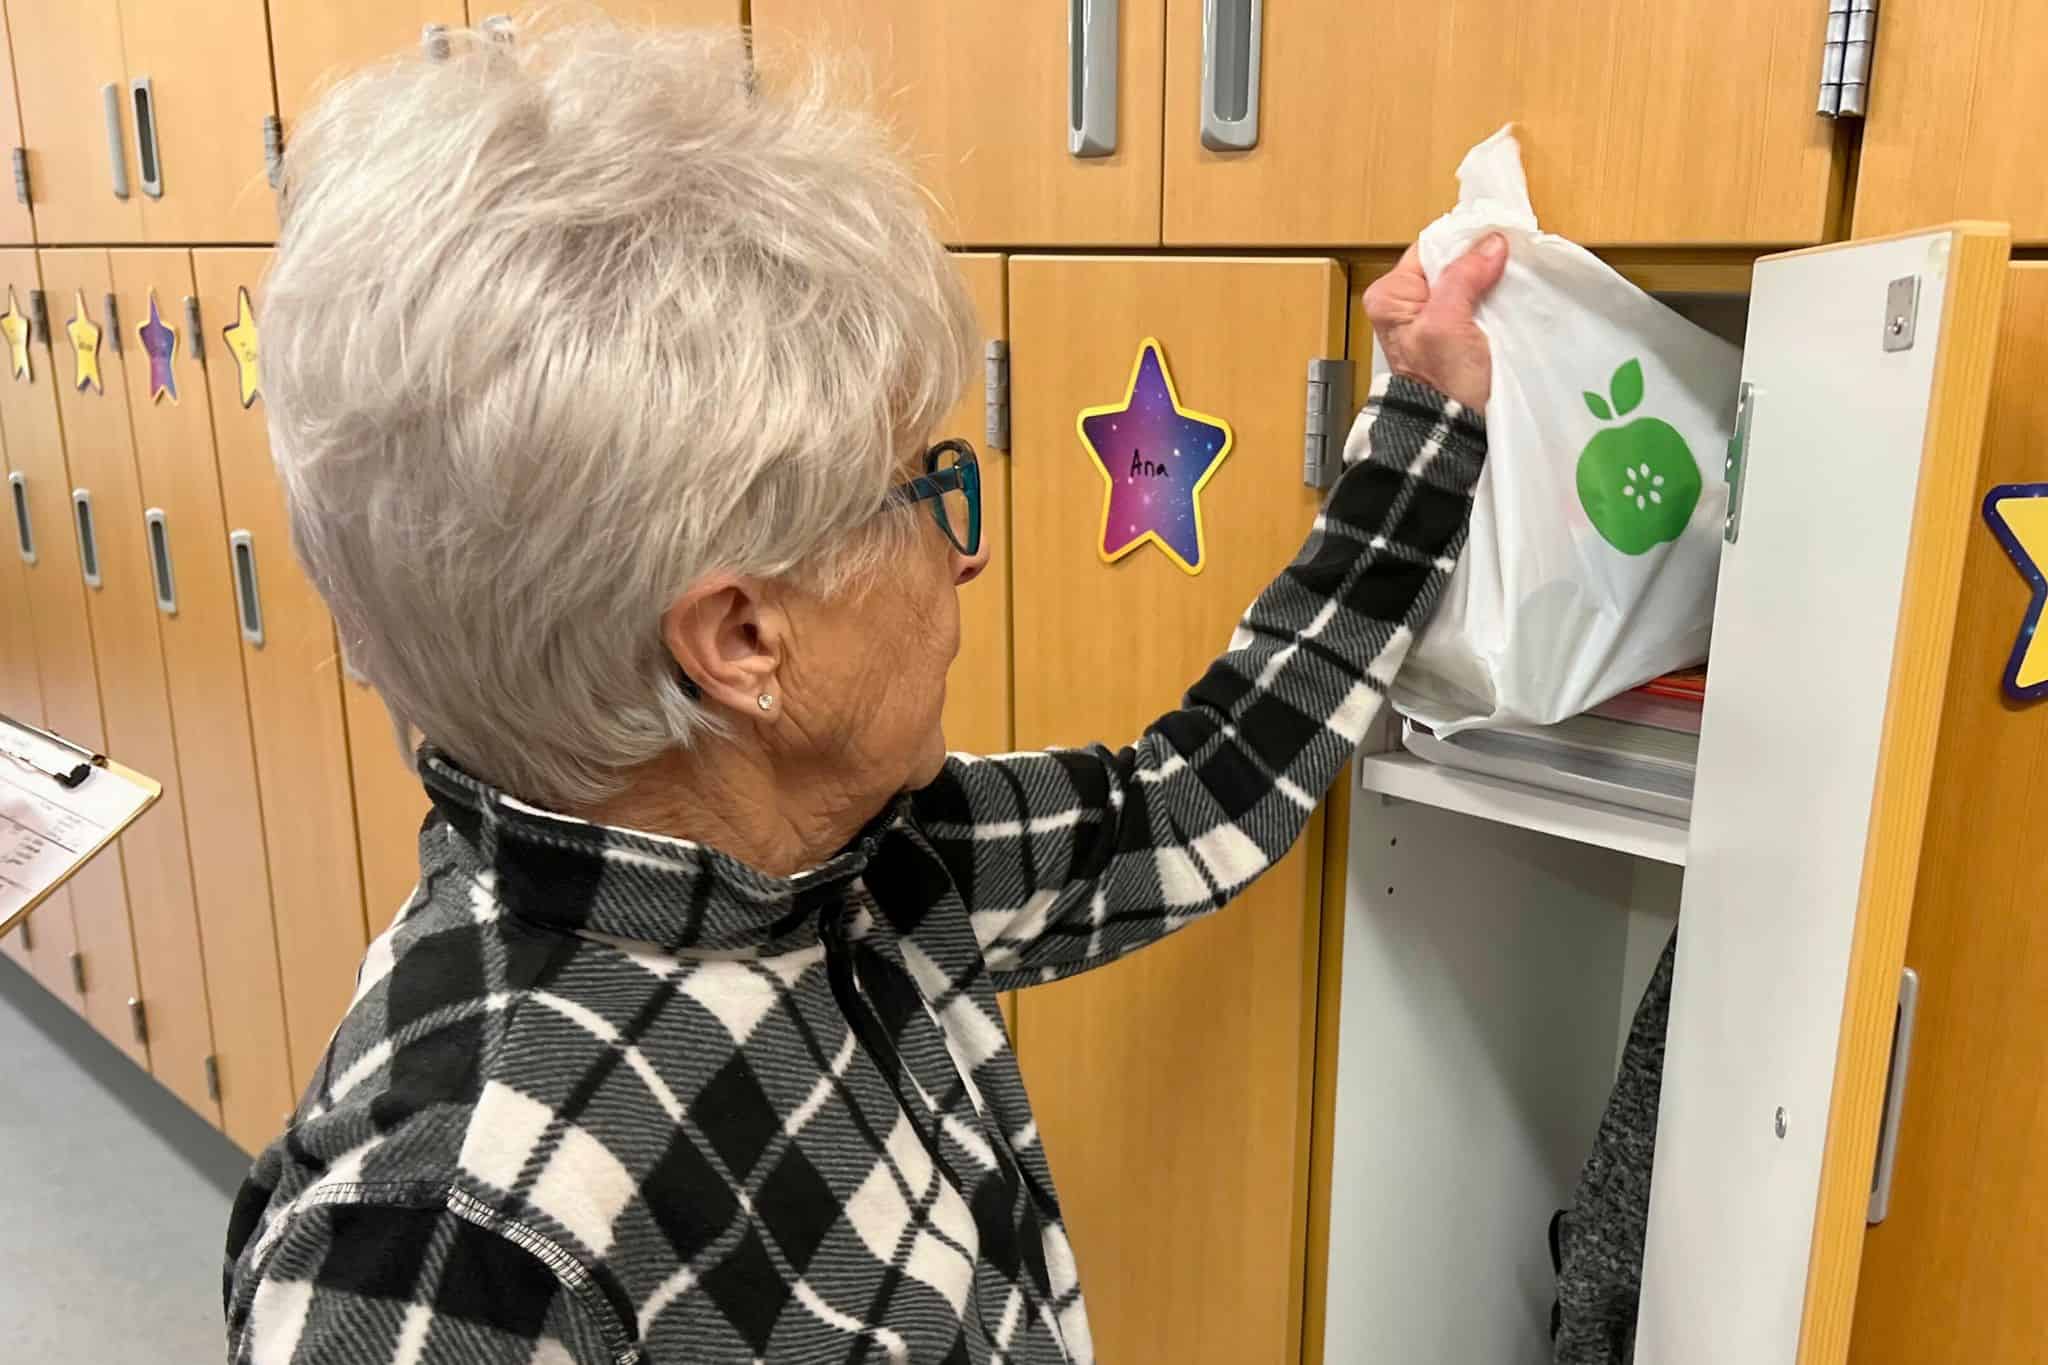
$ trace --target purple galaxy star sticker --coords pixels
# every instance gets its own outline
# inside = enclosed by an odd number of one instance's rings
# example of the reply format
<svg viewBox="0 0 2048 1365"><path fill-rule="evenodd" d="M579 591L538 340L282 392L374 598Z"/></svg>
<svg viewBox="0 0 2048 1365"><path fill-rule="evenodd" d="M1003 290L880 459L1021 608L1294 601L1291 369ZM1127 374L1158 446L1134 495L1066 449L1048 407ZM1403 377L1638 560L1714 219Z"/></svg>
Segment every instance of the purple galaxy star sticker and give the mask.
<svg viewBox="0 0 2048 1365"><path fill-rule="evenodd" d="M1105 562L1116 560L1151 539L1186 573L1201 572L1205 550L1198 494L1232 447L1232 432L1226 421L1182 407L1156 340L1148 338L1141 344L1125 399L1119 404L1083 409L1077 423L1080 438L1106 481L1100 553Z"/></svg>
<svg viewBox="0 0 2048 1365"><path fill-rule="evenodd" d="M172 362L177 342L177 333L161 319L156 293L152 288L149 294L149 319L138 327L139 340L149 362L149 382L152 403L167 395L175 404L178 400L175 375Z"/></svg>

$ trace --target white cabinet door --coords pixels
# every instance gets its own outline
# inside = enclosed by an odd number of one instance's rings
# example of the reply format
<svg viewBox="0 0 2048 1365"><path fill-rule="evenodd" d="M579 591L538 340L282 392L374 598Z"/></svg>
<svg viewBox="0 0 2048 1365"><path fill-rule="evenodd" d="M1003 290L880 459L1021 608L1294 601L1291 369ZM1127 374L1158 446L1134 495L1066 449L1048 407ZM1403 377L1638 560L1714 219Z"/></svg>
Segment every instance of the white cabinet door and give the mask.
<svg viewBox="0 0 2048 1365"><path fill-rule="evenodd" d="M1757 264L1742 375L1750 398L1738 537L1725 547L1689 847L1655 1161L1637 1357L1644 1365L1837 1365L1845 1356L1890 1034L1947 660L2008 252L2002 228L1959 228L1772 257ZM1910 347L1887 349L1890 286L1918 278Z"/></svg>

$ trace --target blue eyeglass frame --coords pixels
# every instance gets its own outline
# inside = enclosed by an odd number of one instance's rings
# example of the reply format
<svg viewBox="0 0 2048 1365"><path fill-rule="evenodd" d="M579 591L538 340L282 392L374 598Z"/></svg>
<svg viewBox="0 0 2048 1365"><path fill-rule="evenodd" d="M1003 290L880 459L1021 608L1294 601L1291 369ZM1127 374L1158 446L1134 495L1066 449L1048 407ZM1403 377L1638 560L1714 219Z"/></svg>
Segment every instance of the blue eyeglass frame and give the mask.
<svg viewBox="0 0 2048 1365"><path fill-rule="evenodd" d="M967 440L955 438L936 443L925 453L926 473L911 479L891 491L892 503L930 502L932 517L948 540L962 554L970 557L978 553L981 542L981 488L977 453ZM946 516L942 500L945 495L957 491L966 494L968 509L968 525L965 545L957 537ZM956 463L946 468L939 468L940 461L948 454L956 455Z"/></svg>

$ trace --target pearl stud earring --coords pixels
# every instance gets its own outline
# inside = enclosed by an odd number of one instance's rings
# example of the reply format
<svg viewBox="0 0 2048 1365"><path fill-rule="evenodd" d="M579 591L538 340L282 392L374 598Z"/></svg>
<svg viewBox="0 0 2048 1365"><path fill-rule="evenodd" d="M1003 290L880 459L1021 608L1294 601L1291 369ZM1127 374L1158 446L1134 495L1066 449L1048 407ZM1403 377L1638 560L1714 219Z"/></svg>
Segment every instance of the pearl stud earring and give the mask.
<svg viewBox="0 0 2048 1365"><path fill-rule="evenodd" d="M764 692L757 697L757 705L764 712L772 710L775 703L772 695Z"/></svg>

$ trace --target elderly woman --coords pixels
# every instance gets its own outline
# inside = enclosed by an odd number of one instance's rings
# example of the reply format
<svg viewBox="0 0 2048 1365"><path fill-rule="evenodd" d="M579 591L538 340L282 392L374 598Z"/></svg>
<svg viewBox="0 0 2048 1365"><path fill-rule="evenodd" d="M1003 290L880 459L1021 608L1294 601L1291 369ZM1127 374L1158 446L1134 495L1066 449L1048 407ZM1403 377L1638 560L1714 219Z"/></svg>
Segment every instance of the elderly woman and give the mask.
<svg viewBox="0 0 2048 1365"><path fill-rule="evenodd" d="M1184 701L1128 746L976 758L946 754L939 715L959 629L955 594L986 562L973 451L936 427L959 393L975 339L969 307L912 185L868 120L812 96L757 92L737 40L592 29L504 42L459 36L447 58L369 72L336 90L295 130L266 316L265 393L300 553L338 621L348 657L412 734L434 808L420 835L420 887L363 962L355 1000L288 1132L260 1158L235 1208L226 1296L232 1360L326 1365L670 1361L1089 1361L1093 1351L1075 1263L996 995L1111 962L1222 906L1287 849L1368 724L1463 542L1491 371L1470 309L1503 269L1498 240L1455 265L1432 292L1411 259L1372 291L1369 312L1394 377L1375 391L1317 528Z"/></svg>

